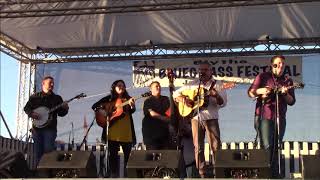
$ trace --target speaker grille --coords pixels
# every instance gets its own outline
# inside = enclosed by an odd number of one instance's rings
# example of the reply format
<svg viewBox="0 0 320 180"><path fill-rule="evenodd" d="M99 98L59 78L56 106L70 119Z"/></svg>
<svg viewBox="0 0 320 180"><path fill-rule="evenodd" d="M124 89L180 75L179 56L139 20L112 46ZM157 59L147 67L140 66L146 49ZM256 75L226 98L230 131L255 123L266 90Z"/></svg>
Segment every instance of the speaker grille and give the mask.
<svg viewBox="0 0 320 180"><path fill-rule="evenodd" d="M269 162L269 154L267 151L260 149L256 149L252 150L218 150L216 154L215 170L217 178L267 178L271 177L271 170Z"/></svg>
<svg viewBox="0 0 320 180"><path fill-rule="evenodd" d="M306 179L320 179L320 173L319 169L320 159L320 155L303 155L302 158L302 177Z"/></svg>
<svg viewBox="0 0 320 180"><path fill-rule="evenodd" d="M49 177L70 177L68 178L77 177L96 177L96 168L95 159L92 153L93 152L83 151L55 151L48 153L44 154L39 163L38 168L39 171L43 171Z"/></svg>
<svg viewBox="0 0 320 180"><path fill-rule="evenodd" d="M136 150L131 152L127 165L128 177L141 178L147 178L156 177L160 178L167 177L179 177L179 167L181 164L181 160L180 151L174 150L148 150L146 151Z"/></svg>

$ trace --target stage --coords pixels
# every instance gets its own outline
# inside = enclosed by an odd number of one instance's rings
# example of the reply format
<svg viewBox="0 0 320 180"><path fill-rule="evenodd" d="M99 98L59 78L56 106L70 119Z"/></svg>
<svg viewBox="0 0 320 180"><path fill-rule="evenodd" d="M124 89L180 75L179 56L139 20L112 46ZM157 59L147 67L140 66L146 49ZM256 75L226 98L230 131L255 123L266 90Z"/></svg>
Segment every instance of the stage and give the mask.
<svg viewBox="0 0 320 180"><path fill-rule="evenodd" d="M266 158L265 152L261 149L253 149L253 142L235 142L229 143L223 142L221 150L217 152L216 166L215 173L215 177L232 177L235 172L256 173L258 177L269 177L270 170ZM72 147L68 144L57 146L57 150L44 157L43 162L40 167L44 169L66 170L77 169L85 172L90 171L92 178L99 177L107 177L101 171L104 160L105 148L102 146L86 146L82 148L75 146ZM320 156L316 155L316 152L319 148L319 142L284 142L281 151L281 166L283 177L287 179L306 177L312 176L320 177L317 167L320 163ZM167 169L179 169L179 161L182 156L179 152L174 150L146 151L143 144L138 144L132 152L127 165L128 177L142 177L137 175L139 171L147 172L146 171L161 167ZM2 156L7 159L2 159L0 166L4 169L14 165L14 161L20 160L18 164L21 165L21 161L25 161L28 169L35 171L36 169L35 165L33 144L11 139L0 137L1 152L10 152ZM212 164L212 158L208 144L205 144L205 158L208 165ZM72 154L73 159L58 161L62 154ZM125 171L124 165L120 162L120 177L124 177ZM119 150L119 161L123 162L123 154ZM24 171L17 169L18 173ZM82 177L88 177L85 173ZM17 168L24 168L18 165ZM184 159L189 158L184 156Z"/></svg>

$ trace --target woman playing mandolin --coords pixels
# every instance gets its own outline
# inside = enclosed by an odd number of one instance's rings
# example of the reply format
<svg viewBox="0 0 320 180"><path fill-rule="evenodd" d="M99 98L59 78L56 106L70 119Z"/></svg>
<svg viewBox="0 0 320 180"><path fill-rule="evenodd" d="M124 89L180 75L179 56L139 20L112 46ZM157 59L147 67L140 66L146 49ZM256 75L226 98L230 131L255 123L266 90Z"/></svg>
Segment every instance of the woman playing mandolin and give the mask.
<svg viewBox="0 0 320 180"><path fill-rule="evenodd" d="M108 143L109 164L110 174L111 177L119 177L119 168L118 153L121 145L124 155L124 167L126 167L128 160L132 147L136 142L133 120L132 115L135 111L135 103L134 98L131 97L126 90L125 84L123 80L118 80L112 83L111 90L111 94L101 99L92 106L92 109L97 112L100 118L96 117L98 125L99 125L103 128L102 137L103 141ZM106 121L111 122L108 128L105 126L107 125ZM127 101L126 105L122 104ZM101 116L104 117L101 121ZM103 121L105 122L98 122Z"/></svg>

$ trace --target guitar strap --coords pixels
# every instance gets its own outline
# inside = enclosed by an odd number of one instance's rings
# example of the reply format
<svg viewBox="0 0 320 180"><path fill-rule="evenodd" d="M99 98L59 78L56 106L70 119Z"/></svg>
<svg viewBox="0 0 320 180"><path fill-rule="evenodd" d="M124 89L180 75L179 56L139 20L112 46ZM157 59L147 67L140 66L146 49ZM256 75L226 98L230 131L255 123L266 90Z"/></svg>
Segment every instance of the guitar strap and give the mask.
<svg viewBox="0 0 320 180"><path fill-rule="evenodd" d="M200 107L200 111L208 107L209 103L209 98L206 96L204 96L204 104ZM209 91L214 88L214 87L216 83L215 79L214 81L213 79L212 82L208 90L206 90L205 93L208 91Z"/></svg>

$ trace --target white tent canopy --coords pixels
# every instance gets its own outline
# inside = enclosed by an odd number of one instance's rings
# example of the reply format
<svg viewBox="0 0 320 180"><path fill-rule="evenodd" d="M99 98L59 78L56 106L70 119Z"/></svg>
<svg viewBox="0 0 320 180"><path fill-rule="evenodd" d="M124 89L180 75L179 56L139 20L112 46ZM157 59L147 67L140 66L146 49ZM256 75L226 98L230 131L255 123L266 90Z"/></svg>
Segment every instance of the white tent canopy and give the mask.
<svg viewBox="0 0 320 180"><path fill-rule="evenodd" d="M234 41L241 41L262 39L268 36L273 39L309 38L320 37L320 25L319 21L320 15L320 2L306 2L302 3L278 4L269 5L211 8L203 9L175 10L144 12L117 13L105 14L36 17L16 18L1 18L1 33L6 35L32 49L68 48L81 47L99 47L118 46L139 45L144 43L161 44L175 44L196 43ZM86 3L76 2L71 5L82 7L87 6ZM100 3L105 3L108 1L96 1ZM63 1L60 6L64 6Z"/></svg>

